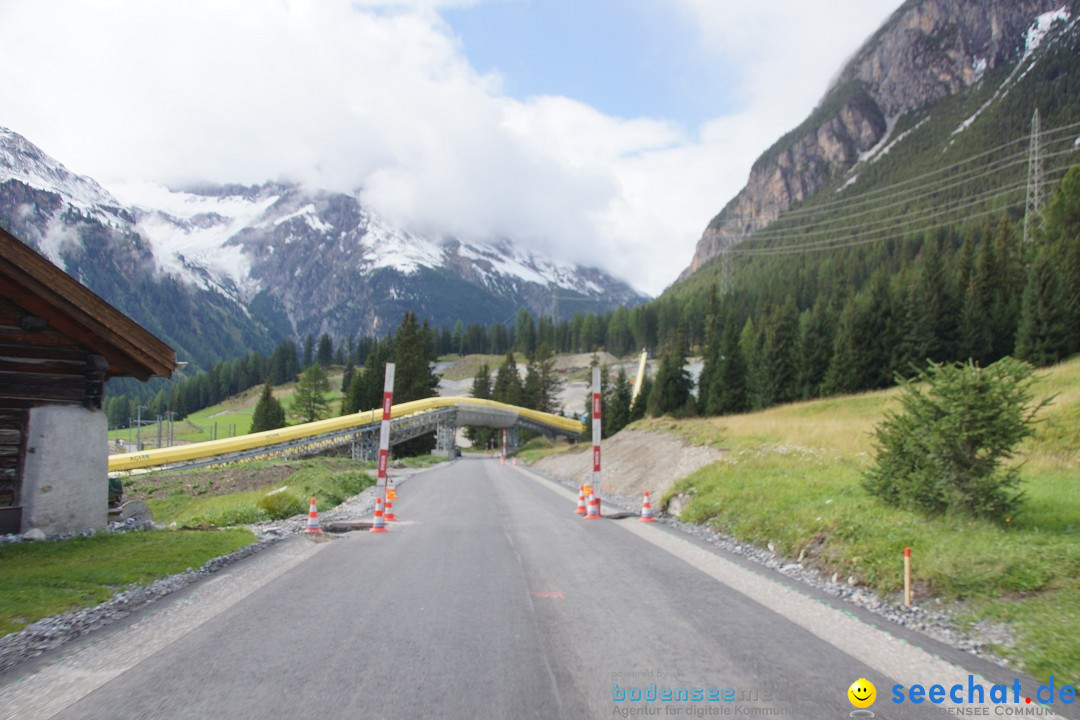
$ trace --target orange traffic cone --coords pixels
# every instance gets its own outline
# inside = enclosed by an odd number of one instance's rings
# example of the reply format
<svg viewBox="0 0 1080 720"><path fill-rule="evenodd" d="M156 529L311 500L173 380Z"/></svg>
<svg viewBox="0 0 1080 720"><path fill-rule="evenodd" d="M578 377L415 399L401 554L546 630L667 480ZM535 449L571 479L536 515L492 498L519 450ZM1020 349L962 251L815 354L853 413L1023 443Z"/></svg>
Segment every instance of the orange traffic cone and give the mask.
<svg viewBox="0 0 1080 720"><path fill-rule="evenodd" d="M305 533L322 534L322 531L320 527L316 505L316 498L312 497L310 503L309 514Z"/></svg>
<svg viewBox="0 0 1080 720"><path fill-rule="evenodd" d="M590 494L588 501L588 511L584 519L589 520L596 520L601 519L600 510L600 500L594 495Z"/></svg>
<svg viewBox="0 0 1080 720"><path fill-rule="evenodd" d="M370 531L374 533L384 533L388 531L385 525L383 506L383 502L381 497L376 497L374 523Z"/></svg>
<svg viewBox="0 0 1080 720"><path fill-rule="evenodd" d="M645 489L644 494L643 503L639 522L643 522L650 523L655 522L651 509L649 491Z"/></svg>
<svg viewBox="0 0 1080 720"><path fill-rule="evenodd" d="M585 501L584 487L579 485L579 494L577 506L575 513L584 517L587 513L586 500Z"/></svg>
<svg viewBox="0 0 1080 720"><path fill-rule="evenodd" d="M393 510L393 502L396 498L396 490L392 487L388 487L386 493L386 498L384 514L384 518L386 522L396 522L397 518Z"/></svg>

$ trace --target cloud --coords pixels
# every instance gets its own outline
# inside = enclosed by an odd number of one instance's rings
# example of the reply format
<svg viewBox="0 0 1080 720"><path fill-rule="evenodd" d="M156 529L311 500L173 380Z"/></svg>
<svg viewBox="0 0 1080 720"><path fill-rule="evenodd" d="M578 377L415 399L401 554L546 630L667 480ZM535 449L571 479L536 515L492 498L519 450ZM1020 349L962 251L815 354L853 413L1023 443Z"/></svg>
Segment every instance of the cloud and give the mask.
<svg viewBox="0 0 1080 720"><path fill-rule="evenodd" d="M204 181L254 183L283 178L358 193L379 212L414 229L477 238L505 237L564 259L604 267L648 291L659 292L687 265L703 226L743 184L754 157L807 114L842 60L885 14L880 1L842 0L838 3L668 0L676 11L690 14L701 33L694 41L737 74L738 111L689 130L662 119L610 117L581 102L555 96L515 99L505 95L498 75L475 72L439 9L479 0L286 0L234 3L217 0L57 0L49 3L21 0L0 5L0 123L21 133L73 169L105 183L150 180L175 186Z"/></svg>

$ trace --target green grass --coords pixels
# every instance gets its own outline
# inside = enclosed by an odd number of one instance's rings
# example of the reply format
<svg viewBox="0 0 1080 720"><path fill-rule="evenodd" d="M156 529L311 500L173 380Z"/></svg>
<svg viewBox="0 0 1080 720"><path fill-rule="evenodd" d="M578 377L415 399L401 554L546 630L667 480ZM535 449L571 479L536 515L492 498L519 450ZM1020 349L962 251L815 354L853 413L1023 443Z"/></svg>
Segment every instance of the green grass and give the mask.
<svg viewBox="0 0 1080 720"><path fill-rule="evenodd" d="M261 391L260 386L247 390L220 403L190 414L185 419L176 422L173 429L174 439L181 442L201 442L214 439L213 430L216 422L218 439L250 433L253 412ZM344 395L340 391L342 373L338 372L328 375L331 391L326 395L330 403L330 415L336 415L340 410L340 402ZM289 423L294 424L300 422L288 415L296 383L288 383L274 388L274 396L283 402ZM157 435L157 423L143 426L142 442L156 447ZM109 430L109 440L120 439L131 442L135 442L136 434L134 429ZM162 434L166 432L163 425Z"/></svg>
<svg viewBox="0 0 1080 720"><path fill-rule="evenodd" d="M665 418L637 423L638 429L675 432L692 442L727 449L726 458L681 480L663 499L665 503L677 493L691 496L681 518L708 525L759 546L772 542L777 551L844 578L851 576L897 602L902 588L903 547L912 547L917 603L936 597L963 609L970 622L987 621L1006 625L1016 638L1016 645L997 648L1038 678L1080 678L1080 513L1080 358L1042 373L1035 389L1038 398L1056 393L1054 405L1044 410L1035 436L1019 449L1026 501L1017 516L996 523L955 516L931 517L886 506L861 488L861 473L873 460L872 430L886 408L895 407L896 390L796 404L740 416L678 421Z"/></svg>
<svg viewBox="0 0 1080 720"><path fill-rule="evenodd" d="M360 464L333 458L312 458L298 461L269 461L259 464L262 468L285 467L291 470L283 479L274 479L261 486L240 492L213 494L214 479L224 470L196 470L170 474L174 477L191 478L185 487L210 488L209 492L193 494L176 483L166 496L146 500L156 522L183 527L223 527L260 522L269 519L258 503L269 492L283 487L306 502L308 498L315 497L320 511L329 510L375 482L368 470L373 466L369 463ZM160 487L155 473L129 479L130 489L137 493L140 487L151 488Z"/></svg>
<svg viewBox="0 0 1080 720"><path fill-rule="evenodd" d="M535 462L547 456L564 452L573 447L569 443L563 442L553 442L542 437L537 437L530 440L514 454L524 462L529 463Z"/></svg>
<svg viewBox="0 0 1080 720"><path fill-rule="evenodd" d="M448 460L442 457L431 455L419 455L414 457L399 458L392 461L394 464L401 463L404 467L414 469L432 467Z"/></svg>
<svg viewBox="0 0 1080 720"><path fill-rule="evenodd" d="M93 537L0 546L0 565L4 570L0 575L0 634L6 635L42 618L99 603L131 585L144 585L160 577L199 567L212 558L226 554L252 543L255 538L249 531L239 529L219 532L176 531L172 532L137 532L122 534L101 534Z"/></svg>

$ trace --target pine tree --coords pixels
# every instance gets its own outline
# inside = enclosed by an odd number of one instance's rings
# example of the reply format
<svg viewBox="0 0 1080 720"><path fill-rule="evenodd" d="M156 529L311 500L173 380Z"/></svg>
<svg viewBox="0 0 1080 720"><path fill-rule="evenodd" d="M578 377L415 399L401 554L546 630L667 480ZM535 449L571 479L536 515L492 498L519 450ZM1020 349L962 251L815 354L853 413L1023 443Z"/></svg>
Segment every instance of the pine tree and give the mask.
<svg viewBox="0 0 1080 720"><path fill-rule="evenodd" d="M306 337L304 342L302 364L304 368L309 368L314 361L314 337L309 333Z"/></svg>
<svg viewBox="0 0 1080 720"><path fill-rule="evenodd" d="M314 363L301 374L294 393L291 406L291 414L305 423L312 422L326 417L329 409L329 400L327 396L331 388L325 372L320 365Z"/></svg>
<svg viewBox="0 0 1080 720"><path fill-rule="evenodd" d="M763 365L764 377L762 398L767 405L789 402L798 397L797 370L798 315L793 301L789 299L784 305L776 308L770 314L765 326L761 357L759 361Z"/></svg>
<svg viewBox="0 0 1080 720"><path fill-rule="evenodd" d="M522 383L517 367L513 351L509 349L503 362L497 371L493 389L493 400L513 405L520 405L522 401L523 388Z"/></svg>
<svg viewBox="0 0 1080 720"><path fill-rule="evenodd" d="M529 360L523 390L523 402L526 407L544 412L556 412L558 408L558 394L562 387L562 382L555 373L555 362L553 353L547 343L541 343L533 357Z"/></svg>
<svg viewBox="0 0 1080 720"><path fill-rule="evenodd" d="M693 410L692 403L693 380L685 368L687 352L685 341L681 335L677 335L667 343L667 350L662 358L649 398L647 407L649 415L656 417L668 414L689 412L691 415Z"/></svg>
<svg viewBox="0 0 1080 720"><path fill-rule="evenodd" d="M1080 167L1074 166L1068 172L1054 193L1044 212L1043 228L1047 244L1051 246L1056 257L1062 280L1061 300L1069 332L1067 340L1069 354L1080 352Z"/></svg>
<svg viewBox="0 0 1080 720"><path fill-rule="evenodd" d="M518 312L515 319L515 350L521 352L528 358L535 352L537 339L534 319L527 309L522 308Z"/></svg>
<svg viewBox="0 0 1080 720"><path fill-rule="evenodd" d="M316 359L319 365L325 369L333 365L334 355L333 341L329 334L324 333L319 337Z"/></svg>
<svg viewBox="0 0 1080 720"><path fill-rule="evenodd" d="M799 332L797 356L797 375L798 399L809 399L819 395L832 352L833 331L826 304L819 299L812 309L804 311L799 318Z"/></svg>
<svg viewBox="0 0 1080 720"><path fill-rule="evenodd" d="M1015 338L1019 321L1021 300L1027 277L1018 248L1020 240L1015 225L1003 215L993 241L992 258L992 267L987 270L989 278L986 283L992 298L989 304L990 323L993 342L992 358L996 360L1015 353Z"/></svg>
<svg viewBox="0 0 1080 720"><path fill-rule="evenodd" d="M260 432L284 427L286 423L284 409L280 401L273 396L273 387L269 381L264 384L259 400L254 409L250 432Z"/></svg>
<svg viewBox="0 0 1080 720"><path fill-rule="evenodd" d="M765 374L763 365L760 361L761 354L762 338L752 318L748 318L740 333L739 345L741 354L746 366L745 382L747 403L749 409L760 409L766 406L764 389L765 381Z"/></svg>
<svg viewBox="0 0 1080 720"><path fill-rule="evenodd" d="M1068 350L1069 332L1059 279L1049 253L1041 250L1029 269L1028 280L1023 293L1021 317L1016 338L1016 353L1018 357L1037 366L1046 366L1057 362L1065 356Z"/></svg>
<svg viewBox="0 0 1080 720"><path fill-rule="evenodd" d="M393 356L396 367L395 372L394 403L405 402L430 398L437 394L438 378L431 369L431 364L434 360L433 351L433 344L426 326L421 327L418 323L416 315L410 311L406 311L395 335Z"/></svg>
<svg viewBox="0 0 1080 720"><path fill-rule="evenodd" d="M342 377L341 390L342 393L347 394L353 379L356 373L356 369L350 355Z"/></svg>
<svg viewBox="0 0 1080 720"><path fill-rule="evenodd" d="M632 388L629 382L624 368L620 366L614 381L610 386L609 390L604 399L603 427L607 436L614 435L629 424L631 415L631 400Z"/></svg>
<svg viewBox="0 0 1080 720"><path fill-rule="evenodd" d="M434 355L434 342L426 322L421 327L414 312L406 311L394 337L393 359L395 363L394 400L395 404L430 398L437 395L438 378L432 370L432 362L436 359ZM426 454L434 447L435 437L429 434L395 446L395 455L408 456Z"/></svg>
<svg viewBox="0 0 1080 720"><path fill-rule="evenodd" d="M851 393L867 388L866 377L869 371L867 366L871 362L863 346L863 327L862 312L856 295L849 298L839 317L833 345L833 354L823 384L823 391L827 394Z"/></svg>
<svg viewBox="0 0 1080 720"><path fill-rule="evenodd" d="M732 315L725 324L720 346L721 364L714 378L714 386L706 408L707 414L720 415L744 412L748 409L747 382L747 367L740 344L741 332Z"/></svg>

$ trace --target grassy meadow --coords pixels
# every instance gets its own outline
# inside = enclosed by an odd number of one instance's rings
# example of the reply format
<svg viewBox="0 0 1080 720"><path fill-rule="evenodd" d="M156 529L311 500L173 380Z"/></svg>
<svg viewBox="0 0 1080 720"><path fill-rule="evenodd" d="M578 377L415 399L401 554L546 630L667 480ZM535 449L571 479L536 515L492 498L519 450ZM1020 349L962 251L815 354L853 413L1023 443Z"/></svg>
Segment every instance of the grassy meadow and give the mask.
<svg viewBox="0 0 1080 720"><path fill-rule="evenodd" d="M1026 500L1016 516L988 521L950 515L933 517L884 505L861 487L861 474L874 460L873 430L886 410L899 408L897 390L794 404L744 415L688 420L655 419L639 422L634 428L677 433L692 443L725 449L726 457L682 480L663 500L684 494L689 500L680 517L759 545L773 543L777 551L844 578L851 577L897 602L901 598L903 549L911 546L917 603L951 605L966 623L998 623L1016 642L995 648L1041 680L1053 676L1072 683L1080 679L1080 516L1080 358L1040 372L1035 397L1057 396L1040 415L1036 433L1017 452Z"/></svg>

